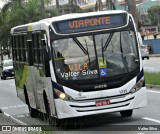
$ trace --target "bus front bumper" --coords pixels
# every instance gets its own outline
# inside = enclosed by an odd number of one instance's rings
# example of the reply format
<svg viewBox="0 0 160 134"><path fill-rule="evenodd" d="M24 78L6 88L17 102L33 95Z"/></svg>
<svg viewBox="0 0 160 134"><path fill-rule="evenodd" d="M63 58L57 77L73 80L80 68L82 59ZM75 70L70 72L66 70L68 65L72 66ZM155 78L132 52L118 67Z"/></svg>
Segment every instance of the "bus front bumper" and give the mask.
<svg viewBox="0 0 160 134"><path fill-rule="evenodd" d="M129 94L123 97L118 98L114 98L108 101L111 103L101 106L96 106L96 101L92 100L93 101L73 101L75 102L68 101L64 101L60 99L56 99L55 101L56 105L57 115L59 119L68 118L78 117L90 115L106 113L114 112L118 112L126 110L136 109L138 108L145 107L147 104L146 89L147 88L143 87L141 89L133 94Z"/></svg>

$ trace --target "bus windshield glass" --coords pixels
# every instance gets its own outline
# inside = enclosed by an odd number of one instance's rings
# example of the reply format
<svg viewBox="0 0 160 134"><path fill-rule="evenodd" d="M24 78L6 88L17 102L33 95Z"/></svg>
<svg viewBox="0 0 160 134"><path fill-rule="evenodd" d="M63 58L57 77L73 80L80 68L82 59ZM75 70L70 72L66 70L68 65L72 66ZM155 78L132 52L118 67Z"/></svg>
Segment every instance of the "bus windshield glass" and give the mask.
<svg viewBox="0 0 160 134"><path fill-rule="evenodd" d="M57 77L58 77L65 80L78 80L89 79L119 75L130 72L136 69L139 65L138 52L135 37L135 33L132 31L122 31L120 32L114 32L87 36L75 37L64 39L55 40L52 42L52 46L54 61L55 69Z"/></svg>

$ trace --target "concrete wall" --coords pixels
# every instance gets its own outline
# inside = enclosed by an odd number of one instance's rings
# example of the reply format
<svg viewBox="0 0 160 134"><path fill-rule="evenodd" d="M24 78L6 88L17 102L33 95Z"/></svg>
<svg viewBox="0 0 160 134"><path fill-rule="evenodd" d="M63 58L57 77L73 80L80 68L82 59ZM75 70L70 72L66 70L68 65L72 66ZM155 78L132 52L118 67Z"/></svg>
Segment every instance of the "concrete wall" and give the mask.
<svg viewBox="0 0 160 134"><path fill-rule="evenodd" d="M160 39L151 39L147 40L143 40L143 44L145 45L146 44L150 44L151 48L151 54L160 54Z"/></svg>

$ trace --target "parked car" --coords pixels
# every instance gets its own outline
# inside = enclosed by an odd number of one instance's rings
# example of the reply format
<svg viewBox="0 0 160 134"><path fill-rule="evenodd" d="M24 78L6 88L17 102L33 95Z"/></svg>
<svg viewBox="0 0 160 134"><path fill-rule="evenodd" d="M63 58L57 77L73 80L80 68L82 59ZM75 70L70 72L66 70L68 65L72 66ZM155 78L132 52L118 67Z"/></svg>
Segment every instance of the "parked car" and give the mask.
<svg viewBox="0 0 160 134"><path fill-rule="evenodd" d="M141 50L141 54L143 61L145 58L149 59L149 51L147 46L143 45L140 46Z"/></svg>
<svg viewBox="0 0 160 134"><path fill-rule="evenodd" d="M1 64L2 71L1 74L1 79L5 79L4 80L8 77L13 77L14 75L13 66L13 62L10 58L9 60L3 60Z"/></svg>

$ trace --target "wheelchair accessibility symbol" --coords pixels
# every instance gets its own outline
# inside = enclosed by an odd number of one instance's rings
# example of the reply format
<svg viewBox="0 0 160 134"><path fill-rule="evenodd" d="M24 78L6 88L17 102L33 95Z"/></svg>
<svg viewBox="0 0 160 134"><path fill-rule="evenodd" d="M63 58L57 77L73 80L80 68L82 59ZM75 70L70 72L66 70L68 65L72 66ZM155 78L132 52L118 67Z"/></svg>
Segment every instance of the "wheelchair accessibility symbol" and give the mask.
<svg viewBox="0 0 160 134"><path fill-rule="evenodd" d="M100 75L101 77L106 76L107 76L107 69L99 69Z"/></svg>

